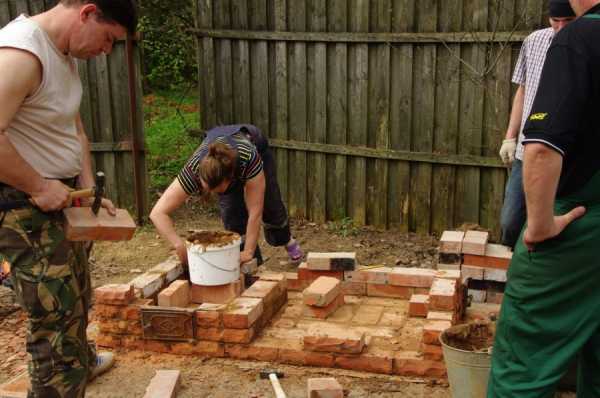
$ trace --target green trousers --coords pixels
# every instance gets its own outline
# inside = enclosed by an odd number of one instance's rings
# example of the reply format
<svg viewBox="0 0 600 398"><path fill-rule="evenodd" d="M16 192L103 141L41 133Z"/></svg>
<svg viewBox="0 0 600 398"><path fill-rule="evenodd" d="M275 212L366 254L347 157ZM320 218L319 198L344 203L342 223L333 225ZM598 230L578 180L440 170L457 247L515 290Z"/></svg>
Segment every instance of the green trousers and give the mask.
<svg viewBox="0 0 600 398"><path fill-rule="evenodd" d="M522 235L517 244L508 273L508 280L498 324L492 359L492 366L488 389L488 398L504 397L509 398L553 397L558 383L567 370L572 359L579 354L577 396L581 398L600 397L600 172L582 190L556 201L555 215L564 214L578 205L586 205L587 211L585 215L568 226L559 236L535 246L535 251L529 252L522 242Z"/></svg>
<svg viewBox="0 0 600 398"><path fill-rule="evenodd" d="M61 212L46 213L30 208L0 214L0 260L5 259L11 263L12 268L11 275L18 302L29 317L27 340L27 350L31 357L29 368L32 386L28 396L41 398L84 397L87 380L96 360L94 349L87 343L86 332L91 294L90 276L88 268L87 254L82 244L67 241L64 236ZM21 194L9 188L0 188L0 200L21 199Z"/></svg>

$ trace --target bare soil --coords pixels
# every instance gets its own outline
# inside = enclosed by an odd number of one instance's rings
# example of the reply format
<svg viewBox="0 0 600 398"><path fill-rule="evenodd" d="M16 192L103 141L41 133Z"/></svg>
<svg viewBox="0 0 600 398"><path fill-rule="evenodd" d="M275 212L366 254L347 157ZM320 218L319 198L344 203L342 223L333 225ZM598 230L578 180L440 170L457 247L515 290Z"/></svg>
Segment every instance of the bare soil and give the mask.
<svg viewBox="0 0 600 398"><path fill-rule="evenodd" d="M256 397L274 397L269 381L258 378L261 369L275 367L286 374L281 383L289 397L305 397L307 378L335 376L347 391L347 397L399 398L418 397L447 398L451 396L447 385L432 381L330 369L312 368L266 363L190 357L141 352L127 352L119 351L115 368L89 385L87 396L109 398L142 396L155 371L159 369L179 369L182 373L182 386L179 397ZM398 231L384 231L371 228L357 228L347 224L318 224L293 219L293 233L305 251L356 251L360 265L397 265L430 268L435 264L437 238ZM140 228L130 242L99 242L95 244L91 261L93 286L126 282L167 258L172 252L150 224ZM7 381L26 369L25 335L26 319L20 310L16 310L11 290L0 287L0 383ZM196 203L190 203L176 214L176 228L183 237L191 230L220 230L222 226L214 209L200 206ZM277 271L292 270L296 268L288 262L285 249L269 247L261 238L261 245L266 269ZM91 324L89 334L94 336L96 324ZM561 395L565 398L575 395Z"/></svg>

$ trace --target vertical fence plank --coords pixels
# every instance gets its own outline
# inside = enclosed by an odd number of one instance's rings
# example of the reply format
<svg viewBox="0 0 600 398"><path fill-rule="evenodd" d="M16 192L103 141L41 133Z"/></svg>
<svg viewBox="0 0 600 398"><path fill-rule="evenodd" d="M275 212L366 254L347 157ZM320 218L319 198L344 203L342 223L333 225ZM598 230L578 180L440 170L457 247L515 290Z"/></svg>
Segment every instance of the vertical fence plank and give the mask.
<svg viewBox="0 0 600 398"><path fill-rule="evenodd" d="M13 13L13 18L15 18L22 14L29 14L28 0L10 0L11 2L11 10Z"/></svg>
<svg viewBox="0 0 600 398"><path fill-rule="evenodd" d="M419 152L431 152L433 148L433 137L435 100L436 45L426 44L421 46L417 46L415 50L415 69L422 75L414 80L414 94L415 98L414 107L415 114L413 137L413 150ZM432 164L415 164L411 170L411 183L412 205L411 224L413 229L420 233L429 233L431 222L431 202ZM437 8L435 0L427 0L418 2L417 17L417 30L424 32L435 31L437 24Z"/></svg>
<svg viewBox="0 0 600 398"><path fill-rule="evenodd" d="M11 21L11 15L9 1L7 0L0 0L0 26L3 27Z"/></svg>
<svg viewBox="0 0 600 398"><path fill-rule="evenodd" d="M217 102L217 122L219 125L226 124L231 124L235 122L233 112L233 90L232 83L233 79L232 64L232 44L230 39L219 39L215 44L216 61L218 66L216 70ZM214 26L218 29L231 29L231 23L230 0L219 0L214 2Z"/></svg>
<svg viewBox="0 0 600 398"><path fill-rule="evenodd" d="M45 11L45 5L43 0L29 0L30 8L31 15L35 15L41 13Z"/></svg>
<svg viewBox="0 0 600 398"><path fill-rule="evenodd" d="M139 41L132 46L134 51L133 58L135 65L135 71L137 78L135 82L136 98L136 102L135 106L136 110L136 120L135 125L138 129L132 134L137 134L137 141L141 148L146 148L145 141L144 119L143 108L143 83L141 78L142 74L142 53ZM148 215L150 210L149 177L146 160L146 151L140 151L137 155L139 164L138 168L143 178L140 178L141 186L138 188L142 190L140 197L141 201L140 205L142 214Z"/></svg>
<svg viewBox="0 0 600 398"><path fill-rule="evenodd" d="M217 124L216 84L214 38L204 37L198 40L199 81L201 90L200 97L201 129L207 130L213 127ZM213 0L198 0L197 8L198 10L197 24L199 28L209 29L213 27Z"/></svg>
<svg viewBox="0 0 600 398"><path fill-rule="evenodd" d="M327 101L328 143L344 145L347 141L347 45L344 43L328 44L327 64L329 88ZM346 217L346 181L347 169L345 156L337 155L329 155L327 165L327 214L329 219L337 220ZM347 23L348 7L347 0L329 0L327 4L327 15L328 31L335 32L342 32L347 31Z"/></svg>
<svg viewBox="0 0 600 398"><path fill-rule="evenodd" d="M433 148L434 152L442 154L455 154L457 149L457 143L459 131L458 124L460 89L459 79L460 73L460 45L452 44L438 46L437 60L435 118L434 143ZM456 168L452 166L441 166L433 165L432 210L432 232L440 233L447 228L454 225L455 184ZM462 0L447 0L443 7L440 7L440 17L437 30L444 32L459 32L462 25Z"/></svg>
<svg viewBox="0 0 600 398"><path fill-rule="evenodd" d="M348 92L349 101L348 106L348 141L349 145L367 146L368 142L369 64L369 48L367 44L354 44L348 50L349 64L348 77L349 81ZM367 162L365 158L351 156L348 160L348 214L357 225L365 225L367 221ZM369 32L369 0L350 0L349 7L349 30L353 32Z"/></svg>
<svg viewBox="0 0 600 398"><path fill-rule="evenodd" d="M308 84L308 133L310 142L327 143L327 92L328 88L327 75L327 45L323 43L313 43L308 46L307 52L308 64L307 80ZM308 157L308 195L309 217L316 222L323 223L326 219L327 175L327 158L325 154L311 153ZM309 31L326 31L327 27L326 23L327 13L325 1L317 0L308 0L307 17L307 23Z"/></svg>
<svg viewBox="0 0 600 398"><path fill-rule="evenodd" d="M237 40L233 42L232 54L233 68L233 113L236 120L245 123L250 122L251 118L250 97L251 99L250 82L250 65L249 42L246 40ZM231 6L232 12L232 24L233 28L243 30L248 28L248 5L247 0L232 0Z"/></svg>
<svg viewBox="0 0 600 398"><path fill-rule="evenodd" d="M390 145L391 149L407 151L411 150L413 113L413 44L399 44L392 47L391 94L391 109L390 122L391 130ZM410 170L411 166L409 161L392 161L389 168L388 209L388 226L397 227L407 232L409 228ZM394 0L392 28L394 32L410 32L414 30L415 16L415 2L411 0Z"/></svg>
<svg viewBox="0 0 600 398"><path fill-rule="evenodd" d="M113 130L113 116L111 103L112 99L108 62L107 58L104 54L99 56L95 60L96 72L98 116L98 129L99 133L98 138L103 142L115 142L115 137ZM106 196L120 205L120 200L118 188L116 184L117 178L117 165L114 152L106 152L101 155L103 160L102 164L104 172L106 176L106 184L105 186Z"/></svg>
<svg viewBox="0 0 600 398"><path fill-rule="evenodd" d="M462 46L461 57L465 64L461 69L461 98L459 127L460 131L458 152L462 154L481 155L481 133L483 126L483 98L484 94L482 76L485 66L485 44L476 43ZM457 223L479 223L480 189L480 170L475 167L460 167L457 171L456 198L455 207L455 217ZM482 23L481 10L483 0L466 0L464 9L463 30L468 32L478 30L478 23Z"/></svg>
<svg viewBox="0 0 600 398"><path fill-rule="evenodd" d="M379 149L389 149L389 141L390 77L390 47L387 43L374 45L370 48L369 63L369 98L368 117L369 145ZM367 160L367 180L368 184L367 199L367 222L380 227L387 227L387 199L388 165L387 161L382 159ZM371 3L371 31L378 32L389 32L391 25L391 14L392 8L390 0L380 0Z"/></svg>
<svg viewBox="0 0 600 398"><path fill-rule="evenodd" d="M270 109L272 136L281 139L288 139L288 79L287 46L286 42L277 42L273 44L269 53L270 70L269 83L271 86L272 95L270 97ZM284 201L289 203L288 180L289 182L288 167L288 150L279 148L275 152L275 156L277 164L277 171L280 188ZM270 0L269 5L270 13L273 19L273 29L276 31L283 31L287 30L287 0ZM257 48L254 46L253 51Z"/></svg>
<svg viewBox="0 0 600 398"><path fill-rule="evenodd" d="M78 60L77 63L83 89L82 98L80 109L80 112L85 131L88 136L89 141L93 143L94 139L93 134L94 130L92 118L92 109L90 87L88 71L87 61L82 60Z"/></svg>
<svg viewBox="0 0 600 398"><path fill-rule="evenodd" d="M307 62L306 43L299 42L288 46L289 72L288 76L289 96L288 104L289 108L289 136L293 140L305 142L308 138L307 131ZM307 197L307 173L306 152L300 151L292 151L290 155L288 175L293 175L293 183L289 185L289 209L291 214L298 217L306 217ZM299 1L288 1L288 26L291 32L306 32L306 0Z"/></svg>
<svg viewBox="0 0 600 398"><path fill-rule="evenodd" d="M113 129L113 138L114 142L128 141L132 140L134 132L130 131L129 120L129 112L130 106L128 88L128 73L126 59L126 46L124 40L114 44L112 54L107 58L109 71L112 113ZM116 162L116 169L115 184L118 191L119 205L125 207L134 208L136 203L134 190L131 188L135 186L133 172L134 168L133 155L131 152L122 152L114 154ZM129 172L122 172L125 170Z"/></svg>
<svg viewBox="0 0 600 398"><path fill-rule="evenodd" d="M268 49L266 41L257 41L251 43L251 90L252 96L251 100L252 120L253 124L257 125L265 134L273 134L269 121L269 83L268 78L269 74L268 61ZM250 0L251 5L250 10L250 27L254 30L263 30L267 29L267 7L266 0Z"/></svg>

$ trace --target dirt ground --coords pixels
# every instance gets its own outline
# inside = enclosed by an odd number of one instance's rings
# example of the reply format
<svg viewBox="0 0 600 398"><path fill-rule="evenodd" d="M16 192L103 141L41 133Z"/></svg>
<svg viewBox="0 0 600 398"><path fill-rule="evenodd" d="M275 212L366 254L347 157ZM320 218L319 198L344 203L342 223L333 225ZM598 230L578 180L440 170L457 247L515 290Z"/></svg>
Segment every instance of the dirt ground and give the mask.
<svg viewBox="0 0 600 398"><path fill-rule="evenodd" d="M159 369L179 369L182 373L182 387L178 397L274 397L269 380L261 380L257 377L261 369L275 367L286 374L281 383L289 397L305 397L307 378L335 376L348 392L347 397L407 397L426 397L439 398L451 396L447 384L423 380L331 369L309 368L277 364L219 359L206 359L139 352L118 352L116 367L90 385L86 396L107 398L142 396L155 371ZM434 236L422 236L394 231L382 231L370 228L356 228L348 223L320 225L299 220L293 220L293 232L305 251L356 251L359 263L365 265L381 264L431 268L435 263L437 240ZM165 259L171 254L170 248L161 240L152 226L147 225L139 229L131 242L99 243L95 245L91 261L93 285L126 282ZM25 316L14 306L11 291L0 286L0 383L5 382L26 369L27 355L25 351ZM219 229L221 225L215 210L196 203L191 203L176 214L176 227L182 236L192 229ZM288 262L285 250L281 248L271 248L261 239L265 268L272 270L295 270ZM94 334L95 325L91 324L90 335ZM561 398L574 397L570 394L561 394Z"/></svg>

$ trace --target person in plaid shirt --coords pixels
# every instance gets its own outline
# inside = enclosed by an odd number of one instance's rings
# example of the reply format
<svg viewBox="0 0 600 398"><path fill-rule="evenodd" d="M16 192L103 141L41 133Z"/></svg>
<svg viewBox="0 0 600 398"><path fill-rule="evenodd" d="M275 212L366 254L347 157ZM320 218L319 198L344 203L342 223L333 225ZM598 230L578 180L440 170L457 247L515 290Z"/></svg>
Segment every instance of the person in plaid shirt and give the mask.
<svg viewBox="0 0 600 398"><path fill-rule="evenodd" d="M514 247L524 224L526 216L525 198L522 184L523 134L523 127L530 113L537 90L546 55L555 34L575 18L575 14L567 0L550 0L549 5L549 18L551 27L535 31L524 40L511 82L519 85L514 100L506 135L500 150L500 156L505 164L511 166L511 172L506 189L503 207L501 213L501 224L502 234L501 243L507 246Z"/></svg>

